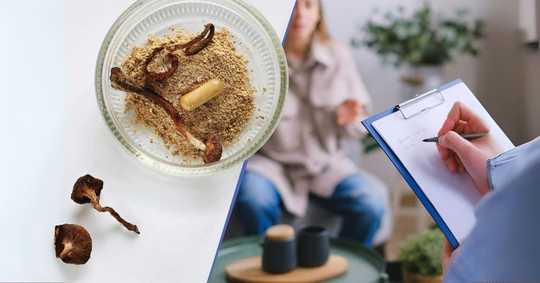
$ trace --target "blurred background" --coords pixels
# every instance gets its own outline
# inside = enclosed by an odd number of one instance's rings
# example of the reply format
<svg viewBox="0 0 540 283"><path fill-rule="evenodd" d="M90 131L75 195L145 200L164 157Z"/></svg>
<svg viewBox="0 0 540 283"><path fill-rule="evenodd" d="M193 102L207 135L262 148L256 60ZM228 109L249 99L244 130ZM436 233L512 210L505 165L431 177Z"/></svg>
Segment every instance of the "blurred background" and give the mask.
<svg viewBox="0 0 540 283"><path fill-rule="evenodd" d="M538 45L540 26L540 0L478 0L474 1L458 0L451 1L375 0L353 1L322 0L325 21L331 37L337 41L348 46L352 53L355 65L371 99L371 112L375 113L386 109L451 80L462 79L468 86L516 146L540 136L540 53ZM439 277L437 283L441 280L440 253L443 237L435 228L430 217L382 151L368 138L346 142L347 157L353 160L360 170L374 176L383 183L388 193L388 210L373 243L374 248L381 254L387 263L398 262L406 270L429 276ZM310 204L306 216L300 218L288 215L280 221L290 224L296 228L312 224L321 225L336 233L340 224L330 212ZM230 239L245 236L234 213L224 239Z"/></svg>
<svg viewBox="0 0 540 283"><path fill-rule="evenodd" d="M419 1L405 0L401 1L389 0L341 1L323 0L329 30L334 37L343 42L349 42L353 39L366 37L362 30L368 21L383 18L386 13L398 11L400 5L409 14L419 9L425 3L429 3L434 17L454 17L459 10L464 9L469 13L460 18L465 21L482 20L484 36L479 42L479 53L477 57L465 56L456 56L454 60L441 66L443 82L461 77L516 145L540 135L540 113L537 109L540 105L540 54L536 48L529 48L524 41L524 32L521 28L527 20L529 12L534 12L534 1L477 0L473 1L460 0L450 1ZM382 64L381 57L367 47L353 49L358 69L372 97L375 111L380 111L403 100L404 96L412 94L403 93L400 79L403 69ZM524 8L520 11L522 4Z"/></svg>
<svg viewBox="0 0 540 283"><path fill-rule="evenodd" d="M538 49L538 25L539 1L475 0L436 1L388 0L342 1L323 0L328 28L332 36L338 40L350 44L357 68L371 96L374 112L381 111L430 88L428 80L435 78L435 85L459 78L464 81L510 138L516 145L526 142L540 135L540 53ZM449 19L472 26L475 21L482 21L482 37L474 41L478 52L476 56L459 52L449 61L439 65L428 67L424 79L426 85L413 86L403 80L415 73L406 62L397 67L391 62L386 63L376 49L368 47L365 43L372 35L366 30L369 22L386 25L395 21L387 17L390 12L394 18L401 14L408 19L414 19L414 13L421 10L427 4L431 10L431 24ZM361 168L377 176L387 185L391 195L393 214L393 228L385 249L387 259L397 259L403 241L431 226L431 219L417 202L416 198L380 150L374 150L367 153L360 149L358 161Z"/></svg>

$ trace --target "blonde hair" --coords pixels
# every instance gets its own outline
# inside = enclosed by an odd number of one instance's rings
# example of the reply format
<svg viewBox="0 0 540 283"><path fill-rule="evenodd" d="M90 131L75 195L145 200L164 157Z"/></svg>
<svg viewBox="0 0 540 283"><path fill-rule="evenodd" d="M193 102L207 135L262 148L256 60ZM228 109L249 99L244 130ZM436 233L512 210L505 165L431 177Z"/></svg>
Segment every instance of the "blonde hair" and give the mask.
<svg viewBox="0 0 540 283"><path fill-rule="evenodd" d="M327 26L324 15L323 7L322 2L323 1L319 0L319 21L315 29L314 34L322 41L320 42L326 43L331 41L331 37L328 31Z"/></svg>

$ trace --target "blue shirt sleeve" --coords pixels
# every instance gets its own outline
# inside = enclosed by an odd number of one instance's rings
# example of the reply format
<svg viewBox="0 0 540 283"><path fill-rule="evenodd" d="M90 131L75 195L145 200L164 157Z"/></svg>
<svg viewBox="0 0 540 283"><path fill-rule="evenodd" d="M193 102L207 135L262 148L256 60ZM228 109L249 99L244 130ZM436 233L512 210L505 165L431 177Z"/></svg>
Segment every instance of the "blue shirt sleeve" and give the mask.
<svg viewBox="0 0 540 283"><path fill-rule="evenodd" d="M540 151L540 138L529 143L515 148L493 159L488 162L488 176L490 187L493 191L484 197L478 205L476 211L477 221L476 225L458 250L445 277L445 282L540 282Z"/></svg>

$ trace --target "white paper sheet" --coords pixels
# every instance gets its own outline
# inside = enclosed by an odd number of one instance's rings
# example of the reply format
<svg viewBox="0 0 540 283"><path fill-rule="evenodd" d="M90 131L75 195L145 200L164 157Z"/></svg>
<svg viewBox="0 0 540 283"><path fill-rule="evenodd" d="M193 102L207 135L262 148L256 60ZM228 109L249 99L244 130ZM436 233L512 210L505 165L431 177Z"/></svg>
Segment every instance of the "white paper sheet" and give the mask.
<svg viewBox="0 0 540 283"><path fill-rule="evenodd" d="M460 101L467 105L489 125L491 135L495 136L497 141L502 148L509 149L514 146L511 142L463 82L441 91L444 98L443 104L405 120L399 111L373 122L373 126L398 157L438 212L456 238L460 243L469 233L475 222L474 208L481 196L475 188L471 178L465 173L451 173L446 167L438 154L435 143L424 143L422 139L436 136L454 102ZM424 100L418 103L429 103Z"/></svg>

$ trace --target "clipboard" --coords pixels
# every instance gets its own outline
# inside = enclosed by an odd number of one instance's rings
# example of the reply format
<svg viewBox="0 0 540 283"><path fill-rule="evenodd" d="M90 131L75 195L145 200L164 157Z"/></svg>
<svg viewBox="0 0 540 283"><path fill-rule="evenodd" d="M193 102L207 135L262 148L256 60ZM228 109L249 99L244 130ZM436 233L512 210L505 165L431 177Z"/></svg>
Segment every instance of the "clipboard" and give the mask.
<svg viewBox="0 0 540 283"><path fill-rule="evenodd" d="M445 84L438 88L419 95L412 99L379 113L373 115L362 121L364 126L388 157L407 183L448 240L450 244L454 249L459 246L459 242L456 236L450 229L433 204L401 161L384 139L378 132L373 125L374 122L398 111L404 119L409 119L429 110L437 107L445 103L445 99L441 92L445 90L459 84L464 82L458 79Z"/></svg>

